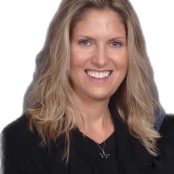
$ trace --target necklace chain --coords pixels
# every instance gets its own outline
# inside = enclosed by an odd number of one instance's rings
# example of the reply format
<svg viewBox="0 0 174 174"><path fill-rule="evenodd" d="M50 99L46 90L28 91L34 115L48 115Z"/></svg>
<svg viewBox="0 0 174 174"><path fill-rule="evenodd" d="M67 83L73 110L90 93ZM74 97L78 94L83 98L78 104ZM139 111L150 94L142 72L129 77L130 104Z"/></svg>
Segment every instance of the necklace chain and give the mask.
<svg viewBox="0 0 174 174"><path fill-rule="evenodd" d="M96 143L99 148L101 151L99 154L101 157L102 158L103 158L107 159L110 155L110 154L105 152L104 147L105 149L105 142L104 140L103 147L102 147L97 143Z"/></svg>
<svg viewBox="0 0 174 174"><path fill-rule="evenodd" d="M105 152L104 147L105 149L105 140L103 143L103 148L97 143L94 141L97 146L98 146L101 151L99 154L101 158L103 158L107 159L110 155L110 154ZM86 136L83 132L83 137L86 138Z"/></svg>
<svg viewBox="0 0 174 174"><path fill-rule="evenodd" d="M101 151L99 154L101 158L107 159L110 155L110 153L106 153L104 149L105 149L105 147L106 141L103 142L103 147L100 146L100 144L94 141L95 143ZM86 137L84 133L83 132L84 139ZM106 112L106 114L107 114L107 113Z"/></svg>

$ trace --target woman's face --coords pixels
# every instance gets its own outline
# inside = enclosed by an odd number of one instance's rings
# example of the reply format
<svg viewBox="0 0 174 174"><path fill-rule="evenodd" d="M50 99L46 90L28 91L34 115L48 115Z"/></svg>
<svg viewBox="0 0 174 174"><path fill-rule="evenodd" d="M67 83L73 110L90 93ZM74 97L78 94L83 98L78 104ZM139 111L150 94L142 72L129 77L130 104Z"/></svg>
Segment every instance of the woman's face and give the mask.
<svg viewBox="0 0 174 174"><path fill-rule="evenodd" d="M91 9L86 11L83 17L74 27L72 31L71 39L70 44L70 72L69 76L74 90L78 97L79 97L83 100L88 100L88 99L97 101L104 100L108 100L112 94L116 91L124 79L127 73L128 63L128 58L126 38L126 33L125 28L120 19L117 13L109 9L99 10L95 9Z"/></svg>

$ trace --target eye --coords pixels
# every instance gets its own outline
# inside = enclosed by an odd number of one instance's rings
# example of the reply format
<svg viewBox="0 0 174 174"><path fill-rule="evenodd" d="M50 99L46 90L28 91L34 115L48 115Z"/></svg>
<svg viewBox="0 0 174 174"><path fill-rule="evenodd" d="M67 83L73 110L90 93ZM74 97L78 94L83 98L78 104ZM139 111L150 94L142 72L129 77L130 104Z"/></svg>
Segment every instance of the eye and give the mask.
<svg viewBox="0 0 174 174"><path fill-rule="evenodd" d="M122 46L122 43L118 41L113 41L111 44L112 47L116 47L117 48Z"/></svg>
<svg viewBox="0 0 174 174"><path fill-rule="evenodd" d="M91 44L89 40L85 39L83 39L79 41L79 44L85 46L89 46Z"/></svg>

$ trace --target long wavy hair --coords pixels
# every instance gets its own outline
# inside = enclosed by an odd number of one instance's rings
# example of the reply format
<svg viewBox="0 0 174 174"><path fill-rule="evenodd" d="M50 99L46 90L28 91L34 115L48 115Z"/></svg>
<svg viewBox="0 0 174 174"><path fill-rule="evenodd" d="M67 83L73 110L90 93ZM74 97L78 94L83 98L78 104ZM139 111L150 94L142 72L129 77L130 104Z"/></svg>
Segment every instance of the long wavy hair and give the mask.
<svg viewBox="0 0 174 174"><path fill-rule="evenodd" d="M70 133L72 129L76 127L76 120L78 116L80 117L73 98L73 90L69 81L70 53L70 42L72 29L79 20L83 20L83 15L85 11L92 8L101 10L107 8L115 11L120 17L125 27L127 36L127 42L129 62L127 75L117 91L111 97L110 102L118 111L123 121L127 124L130 134L138 139L153 156L157 153L155 143L160 136L154 127L156 110L160 107L157 88L153 76L153 71L149 60L147 54L144 39L138 18L133 8L128 0L62 0L62 1L49 27L46 40L43 48L37 56L36 63L36 67L32 83L30 85L25 95L24 102L24 111L29 119L31 127L34 125L40 135L45 143L49 140L56 140L60 135L65 135L65 144L63 156L68 158L69 156L71 139L70 138Z"/></svg>

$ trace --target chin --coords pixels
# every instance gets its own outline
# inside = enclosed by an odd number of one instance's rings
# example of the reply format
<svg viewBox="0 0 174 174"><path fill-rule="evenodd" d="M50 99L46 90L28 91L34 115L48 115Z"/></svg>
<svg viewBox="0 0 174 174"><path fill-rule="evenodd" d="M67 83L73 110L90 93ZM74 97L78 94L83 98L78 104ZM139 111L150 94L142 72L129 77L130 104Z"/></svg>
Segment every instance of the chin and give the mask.
<svg viewBox="0 0 174 174"><path fill-rule="evenodd" d="M101 91L101 92L96 90L96 93L93 93L89 95L91 99L98 101L100 101L109 100L113 93L106 93Z"/></svg>

